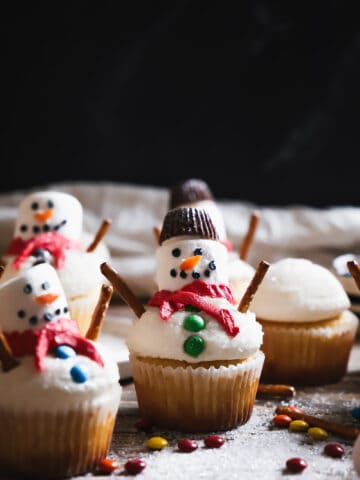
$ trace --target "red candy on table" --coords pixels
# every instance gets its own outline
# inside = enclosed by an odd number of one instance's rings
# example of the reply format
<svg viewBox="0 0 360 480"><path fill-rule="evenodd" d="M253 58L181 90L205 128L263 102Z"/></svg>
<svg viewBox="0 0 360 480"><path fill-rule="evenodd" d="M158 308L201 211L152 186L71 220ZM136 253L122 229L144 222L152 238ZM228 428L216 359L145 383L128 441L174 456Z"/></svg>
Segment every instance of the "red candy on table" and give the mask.
<svg viewBox="0 0 360 480"><path fill-rule="evenodd" d="M290 407L286 407L290 410L295 413L299 413L302 414L303 412L304 411L300 408L296 406L288 406Z"/></svg>
<svg viewBox="0 0 360 480"><path fill-rule="evenodd" d="M131 459L133 460L128 460L124 466L126 472L135 475L141 472L145 469L146 465L145 461L141 459Z"/></svg>
<svg viewBox="0 0 360 480"><path fill-rule="evenodd" d="M344 455L345 451L342 445L335 443L328 443L324 448L324 453L329 456L335 458L340 458Z"/></svg>
<svg viewBox="0 0 360 480"><path fill-rule="evenodd" d="M292 422L292 418L290 416L283 414L278 414L272 420L275 425L281 427L288 427L291 422Z"/></svg>
<svg viewBox="0 0 360 480"><path fill-rule="evenodd" d="M287 469L293 473L297 473L301 472L308 466L306 461L303 459L299 457L295 457L287 460L286 465Z"/></svg>
<svg viewBox="0 0 360 480"><path fill-rule="evenodd" d="M184 452L189 453L197 449L198 448L198 444L196 441L189 439L183 439L178 442L178 447L180 451Z"/></svg>
<svg viewBox="0 0 360 480"><path fill-rule="evenodd" d="M205 445L209 448L220 448L224 443L224 439L221 437L217 435L211 435L207 437L204 440Z"/></svg>
<svg viewBox="0 0 360 480"><path fill-rule="evenodd" d="M102 472L107 473L111 473L116 470L119 469L120 465L119 462L114 459L109 458L105 458L101 460L100 460L98 464L98 469Z"/></svg>

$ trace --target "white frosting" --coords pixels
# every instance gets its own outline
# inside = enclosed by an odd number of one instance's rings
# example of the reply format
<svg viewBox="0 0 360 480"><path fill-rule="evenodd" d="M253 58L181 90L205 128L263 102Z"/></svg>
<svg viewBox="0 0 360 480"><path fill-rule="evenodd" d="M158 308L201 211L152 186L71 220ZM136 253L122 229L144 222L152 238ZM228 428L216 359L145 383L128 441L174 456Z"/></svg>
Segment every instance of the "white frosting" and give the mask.
<svg viewBox="0 0 360 480"><path fill-rule="evenodd" d="M255 269L248 263L243 260L241 260L236 252L230 252L228 259L228 270L229 278L230 282L238 280L248 280L250 281L255 273Z"/></svg>
<svg viewBox="0 0 360 480"><path fill-rule="evenodd" d="M56 320L56 315L55 313L58 309L61 313L61 317L69 318L69 314L66 313L68 305L63 288L55 269L48 264L44 263L25 270L13 278L5 282L0 285L0 305L1 309L0 326L3 331L10 332L15 330L19 331L23 331L30 328L37 329L43 326L46 322L44 318L47 314L51 316ZM64 314L64 307L66 310Z"/></svg>
<svg viewBox="0 0 360 480"><path fill-rule="evenodd" d="M156 251L156 261L157 265L156 276L156 280L159 290L165 289L173 291L181 288L185 285L190 283L194 280L193 273L200 274L199 280L209 283L218 284L229 284L227 267L228 263L226 246L217 241L188 236L168 238ZM201 258L198 264L192 269L186 270L186 278L180 277L180 265L185 259L197 254L198 249L201 249ZM176 249L180 251L179 256L174 256L173 252ZM175 277L171 275L172 270L176 273Z"/></svg>
<svg viewBox="0 0 360 480"><path fill-rule="evenodd" d="M46 231L57 231L67 238L74 240L79 239L82 230L83 212L81 204L76 198L69 194L60 192L46 191L31 194L25 197L20 204L15 225L14 237L20 237L25 240L27 240L39 233Z"/></svg>
<svg viewBox="0 0 360 480"><path fill-rule="evenodd" d="M192 363L207 361L241 359L247 358L257 352L262 343L262 327L256 320L254 314L249 311L244 314L238 312L236 306L231 306L223 299L208 299L208 301L230 310L234 318L236 325L240 328L240 332L234 337L229 336L216 320L203 312L198 313L207 323L204 329L196 333L183 329L184 318L192 313L183 310L175 312L166 322L159 317L159 310L155 307L149 307L145 313L134 324L131 328L127 338L127 342L130 352L142 356L169 359L183 360ZM189 356L183 349L183 344L187 338L193 334L201 336L205 342L206 348L198 357Z"/></svg>
<svg viewBox="0 0 360 480"><path fill-rule="evenodd" d="M0 371L0 408L11 408L29 412L34 411L53 412L67 410L71 410L71 406L78 409L82 404L91 402L95 406L100 406L109 401L113 396L119 402L121 389L119 382L119 371L116 363L101 346L95 344L104 362L104 368L87 357L80 355L66 359L61 359L47 356L45 360L45 370L41 372L35 369L33 356L20 357L20 366L8 372ZM70 376L70 369L75 365L79 366L88 374L88 380L83 383L75 383Z"/></svg>
<svg viewBox="0 0 360 480"><path fill-rule="evenodd" d="M338 279L343 286L346 292L350 295L360 297L360 291L356 284L355 280L350 273L347 266L347 261L354 261L359 264L359 256L354 254L349 253L338 256L333 260L333 268L336 275Z"/></svg>
<svg viewBox="0 0 360 480"><path fill-rule="evenodd" d="M308 260L299 258L286 258L271 265L256 293L252 302L251 307L258 317L269 321L302 322L311 322L335 317L350 307L350 302L341 284L329 270Z"/></svg>
<svg viewBox="0 0 360 480"><path fill-rule="evenodd" d="M352 459L354 464L355 470L360 477L360 436L358 436L354 444L352 452Z"/></svg>

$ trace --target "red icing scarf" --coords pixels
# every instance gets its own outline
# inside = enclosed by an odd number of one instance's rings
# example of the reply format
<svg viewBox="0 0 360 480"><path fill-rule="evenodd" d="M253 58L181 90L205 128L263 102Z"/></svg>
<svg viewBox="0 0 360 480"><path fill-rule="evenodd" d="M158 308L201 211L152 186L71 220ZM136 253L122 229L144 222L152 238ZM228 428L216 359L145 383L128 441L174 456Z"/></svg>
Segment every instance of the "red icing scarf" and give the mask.
<svg viewBox="0 0 360 480"><path fill-rule="evenodd" d="M56 232L48 232L44 233L41 233L27 240L23 240L21 237L17 237L12 240L6 252L9 255L17 255L12 265L14 269L19 269L24 260L30 256L35 250L42 248L49 251L49 252L54 258L56 268L61 268L65 261L65 250L72 248L80 249L81 247L80 243L69 239Z"/></svg>
<svg viewBox="0 0 360 480"><path fill-rule="evenodd" d="M155 306L159 307L159 313L161 318L166 322L174 312L184 309L185 305L190 305L200 309L217 320L229 336L235 337L239 332L239 327L235 326L234 319L229 310L224 308L221 308L209 302L203 297L220 298L224 298L230 303L235 304L236 302L232 294L230 287L226 285L209 284L199 280L195 280L190 284L183 287L179 290L172 292L168 290L162 290L155 293L148 303L149 306Z"/></svg>
<svg viewBox="0 0 360 480"><path fill-rule="evenodd" d="M4 334L15 357L20 357L26 355L35 355L35 366L37 370L43 371L45 367L44 363L44 359L48 352L59 345L67 345L72 347L79 354L86 356L103 367L103 361L95 347L89 340L81 336L77 323L73 320L63 318L47 324L40 329L34 330L30 329L20 332L16 331Z"/></svg>

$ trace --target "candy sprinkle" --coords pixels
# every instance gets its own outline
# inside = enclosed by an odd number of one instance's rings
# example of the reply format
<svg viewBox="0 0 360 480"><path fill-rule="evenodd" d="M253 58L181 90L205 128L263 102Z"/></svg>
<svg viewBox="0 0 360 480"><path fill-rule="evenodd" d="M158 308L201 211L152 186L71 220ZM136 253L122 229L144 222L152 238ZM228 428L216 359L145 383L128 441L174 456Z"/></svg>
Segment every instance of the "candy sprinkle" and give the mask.
<svg viewBox="0 0 360 480"><path fill-rule="evenodd" d="M107 458L103 458L98 464L98 469L102 472L107 473L111 473L116 470L120 468L120 464L115 459Z"/></svg>
<svg viewBox="0 0 360 480"><path fill-rule="evenodd" d="M76 365L75 365L71 368L70 373L70 374L74 382L79 383L84 383L88 380L88 376L86 372L80 367Z"/></svg>
<svg viewBox="0 0 360 480"><path fill-rule="evenodd" d="M329 443L331 444L327 444L324 448L324 453L328 456L335 458L340 458L344 455L345 451L342 445L335 443Z"/></svg>
<svg viewBox="0 0 360 480"><path fill-rule="evenodd" d="M211 436L207 436L204 440L205 445L209 448L220 448L224 443L224 439L221 437L217 435L209 435Z"/></svg>
<svg viewBox="0 0 360 480"><path fill-rule="evenodd" d="M291 422L293 421L292 418L287 415L283 414L279 414L274 417L272 421L274 424L275 425L279 427L288 427Z"/></svg>
<svg viewBox="0 0 360 480"><path fill-rule="evenodd" d="M299 457L295 457L287 460L286 464L286 468L290 471L296 473L302 472L308 466L307 462L303 459Z"/></svg>
<svg viewBox="0 0 360 480"><path fill-rule="evenodd" d="M76 354L75 350L71 347L67 345L60 345L56 347L55 351L55 355L56 357L61 359L65 359L76 356Z"/></svg>
<svg viewBox="0 0 360 480"><path fill-rule="evenodd" d="M327 439L328 435L328 432L325 430L319 427L312 427L308 429L308 433L310 436L312 438L319 441Z"/></svg>
<svg viewBox="0 0 360 480"><path fill-rule="evenodd" d="M196 441L189 439L183 439L178 442L178 448L181 452L185 452L188 453L192 452L198 448L198 444Z"/></svg>
<svg viewBox="0 0 360 480"><path fill-rule="evenodd" d="M307 431L309 428L309 424L303 420L293 420L289 425L290 432L291 431L296 432L300 432Z"/></svg>
<svg viewBox="0 0 360 480"><path fill-rule="evenodd" d="M124 466L126 472L130 474L135 475L140 473L144 470L146 466L146 462L144 460L140 459L131 459L126 462Z"/></svg>
<svg viewBox="0 0 360 480"><path fill-rule="evenodd" d="M157 436L156 436L149 438L146 444L149 449L154 450L160 450L167 446L168 446L168 442L165 438Z"/></svg>

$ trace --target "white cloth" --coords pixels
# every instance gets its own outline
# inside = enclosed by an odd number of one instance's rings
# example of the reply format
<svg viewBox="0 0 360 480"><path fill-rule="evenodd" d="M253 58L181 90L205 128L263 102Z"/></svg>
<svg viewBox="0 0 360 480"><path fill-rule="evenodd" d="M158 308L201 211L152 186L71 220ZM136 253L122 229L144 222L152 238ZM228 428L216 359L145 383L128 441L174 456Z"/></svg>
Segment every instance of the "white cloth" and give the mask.
<svg viewBox="0 0 360 480"><path fill-rule="evenodd" d="M155 251L157 244L153 231L154 227L160 227L168 206L169 191L163 188L104 182L105 183L79 183L53 184L46 186L37 186L32 191L47 189L67 192L78 198L84 208L84 231L94 234L104 218L111 218L112 226L104 241L110 250L112 264L119 272L138 296L149 296L154 292ZM239 201L228 201L219 198L217 202L223 214L229 240L233 243L234 249L238 249L246 231L251 213L255 208L260 214L260 220L249 255L248 261L254 266L262 259L271 262L287 256L308 258L330 268L333 257L348 252L358 253L360 249L360 208L352 206L336 207L317 209L306 206L272 207L264 207ZM0 196L0 252L4 252L11 239L18 205L25 194L31 191L16 191Z"/></svg>

